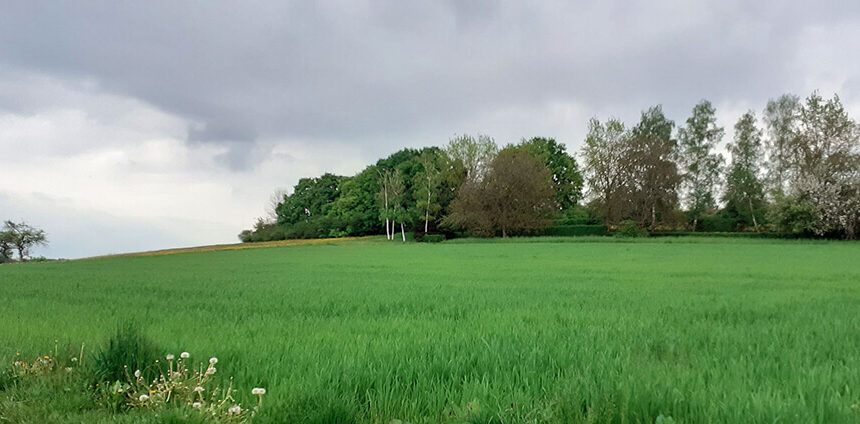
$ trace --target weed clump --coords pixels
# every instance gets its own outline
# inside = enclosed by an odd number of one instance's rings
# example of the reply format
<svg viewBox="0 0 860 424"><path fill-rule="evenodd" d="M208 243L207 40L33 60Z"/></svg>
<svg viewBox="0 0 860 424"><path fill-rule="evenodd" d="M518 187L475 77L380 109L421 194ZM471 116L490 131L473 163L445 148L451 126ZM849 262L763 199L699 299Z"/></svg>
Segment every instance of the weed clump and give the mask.
<svg viewBox="0 0 860 424"><path fill-rule="evenodd" d="M93 374L96 379L95 383L101 383L119 381L124 381L128 378L126 369L130 368L141 371L143 377L150 380L158 376L158 371L151 366L160 356L161 349L137 328L130 324L126 324L119 327L114 335L110 338L106 347L95 355L93 362Z"/></svg>

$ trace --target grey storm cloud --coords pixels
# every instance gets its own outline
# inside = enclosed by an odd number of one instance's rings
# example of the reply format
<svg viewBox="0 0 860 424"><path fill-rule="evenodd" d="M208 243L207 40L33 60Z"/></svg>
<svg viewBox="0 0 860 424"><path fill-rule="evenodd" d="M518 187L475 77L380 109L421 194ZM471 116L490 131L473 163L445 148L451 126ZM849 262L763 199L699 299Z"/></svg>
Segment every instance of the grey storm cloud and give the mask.
<svg viewBox="0 0 860 424"><path fill-rule="evenodd" d="M805 27L855 21L860 13L860 2L765 2L723 1L706 3L681 1L534 2L460 1L436 2L393 1L383 2L174 2L57 2L25 1L0 4L0 68L92 82L98 90L134 97L193 122L187 137L190 143L221 143L229 147L224 162L237 169L249 165L241 144L263 139L291 138L343 141L404 137L422 131L456 132L458 124L492 110L507 108L537 108L549 102L574 102L596 111L616 106L642 108L661 102L674 117L686 112L691 103L705 96L713 101L769 98L802 84L796 61L798 38Z"/></svg>
<svg viewBox="0 0 860 424"><path fill-rule="evenodd" d="M855 116L860 107L860 3L856 0L754 2L737 0L560 1L461 0L203 1L70 1L0 0L0 167L8 177L0 180L0 219L24 219L47 230L51 244L42 254L63 257L234 241L236 233L259 217L274 190L294 185L300 178L330 172L347 175L400 148L443 144L455 133L484 132L502 144L533 135L555 137L575 152L584 138L587 118L615 116L629 122L650 105L662 104L668 116L680 123L701 98L712 100L730 141L732 120L750 107L760 111L768 99L789 92L804 96L819 88L826 97L836 91Z"/></svg>

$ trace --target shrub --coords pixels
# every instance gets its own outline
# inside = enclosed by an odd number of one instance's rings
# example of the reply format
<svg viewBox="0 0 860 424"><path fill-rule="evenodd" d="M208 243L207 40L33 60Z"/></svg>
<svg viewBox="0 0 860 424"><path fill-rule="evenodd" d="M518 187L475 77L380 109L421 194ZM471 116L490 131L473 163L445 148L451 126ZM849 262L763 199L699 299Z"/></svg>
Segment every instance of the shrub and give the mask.
<svg viewBox="0 0 860 424"><path fill-rule="evenodd" d="M106 348L96 354L93 363L93 373L97 382L103 383L127 379L126 371L127 367L134 370L140 369L147 378L152 379L158 374L157 370L147 367L160 357L159 350L154 343L135 327L131 325L125 325L119 327L116 333L111 337Z"/></svg>
<svg viewBox="0 0 860 424"><path fill-rule="evenodd" d="M588 210L582 207L578 207L566 210L561 214L560 218L556 220L556 224L561 225L587 225L596 223Z"/></svg>
<svg viewBox="0 0 860 424"><path fill-rule="evenodd" d="M733 232L737 230L738 226L738 219L720 214L714 215L704 215L699 217L695 231L708 232Z"/></svg>
<svg viewBox="0 0 860 424"><path fill-rule="evenodd" d="M425 234L420 241L430 243L436 243L441 242L446 240L446 236L442 234Z"/></svg>
<svg viewBox="0 0 860 424"><path fill-rule="evenodd" d="M620 223L615 233L615 237L647 237L648 233L638 222L630 220L625 220Z"/></svg>
<svg viewBox="0 0 860 424"><path fill-rule="evenodd" d="M603 236L608 234L608 230L606 226L602 225L555 225L550 227L543 232L543 235L552 236Z"/></svg>

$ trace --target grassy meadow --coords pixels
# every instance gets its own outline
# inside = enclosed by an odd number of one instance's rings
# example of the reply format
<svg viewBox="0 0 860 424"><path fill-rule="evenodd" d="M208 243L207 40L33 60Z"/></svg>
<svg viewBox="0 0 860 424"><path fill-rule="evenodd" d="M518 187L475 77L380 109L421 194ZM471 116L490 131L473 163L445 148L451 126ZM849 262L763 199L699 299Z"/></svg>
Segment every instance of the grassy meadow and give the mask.
<svg viewBox="0 0 860 424"><path fill-rule="evenodd" d="M232 376L241 401L251 403L250 387L267 387L266 403L253 423L337 423L441 422L466 417L470 422L755 423L860 423L860 385L860 244L845 242L678 238L636 240L543 238L418 244L369 239L292 246L0 266L0 358L12 358L17 351L32 355L54 348L54 341L95 351L122 322L135 323L168 353L191 352L193 358L219 357L219 378ZM55 422L83 422L72 414Z"/></svg>

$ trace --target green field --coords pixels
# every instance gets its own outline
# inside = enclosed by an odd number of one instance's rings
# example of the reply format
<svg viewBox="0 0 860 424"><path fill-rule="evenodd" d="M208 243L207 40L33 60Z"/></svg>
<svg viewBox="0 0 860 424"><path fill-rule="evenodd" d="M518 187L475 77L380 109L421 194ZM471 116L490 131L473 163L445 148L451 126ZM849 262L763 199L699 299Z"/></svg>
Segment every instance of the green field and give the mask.
<svg viewBox="0 0 860 424"><path fill-rule="evenodd" d="M54 340L95 349L123 322L134 322L168 352L188 351L200 358L217 355L222 379L232 375L244 401L251 402L250 387L267 387L266 406L254 422L332 422L389 423L393 418L411 422L436 422L471 402L474 422L590 422L651 423L661 415L686 423L827 423L860 422L860 366L860 243L719 239L667 239L624 242L584 238L564 242L552 239L421 244L363 240L312 245L0 266L0 357L10 358L18 351L36 354L54 347Z"/></svg>

